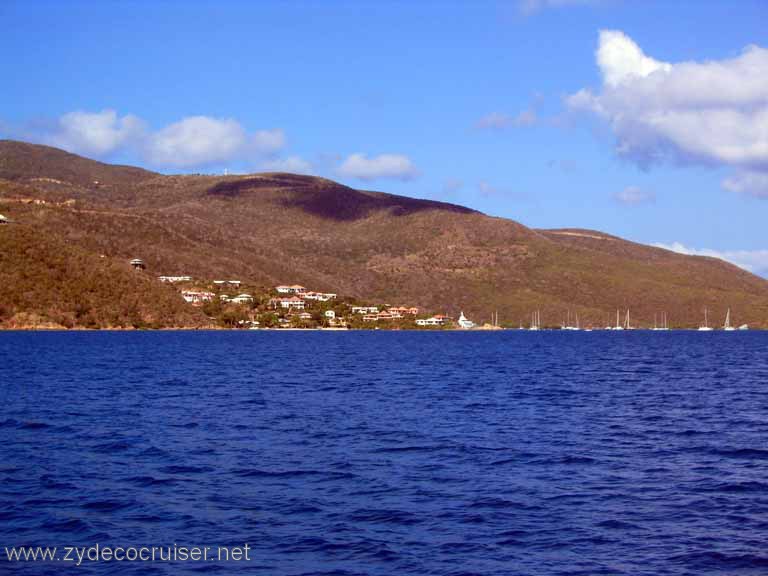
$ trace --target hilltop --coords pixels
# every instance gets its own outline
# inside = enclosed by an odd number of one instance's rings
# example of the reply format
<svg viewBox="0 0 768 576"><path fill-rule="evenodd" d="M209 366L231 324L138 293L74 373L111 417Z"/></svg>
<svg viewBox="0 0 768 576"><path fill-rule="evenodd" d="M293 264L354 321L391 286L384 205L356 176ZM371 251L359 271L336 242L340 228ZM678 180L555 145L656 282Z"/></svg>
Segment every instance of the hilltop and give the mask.
<svg viewBox="0 0 768 576"><path fill-rule="evenodd" d="M460 309L482 323L497 309L502 322L512 326L528 321L531 311L539 308L545 324L558 325L568 310L579 313L582 323L602 326L615 317L616 308L631 308L636 323L653 324L653 314L666 310L673 325L697 326L706 305L713 321L720 321L730 306L735 322L768 327L768 282L719 259L683 255L627 241L601 232L576 229L534 230L512 220L493 217L457 205L350 188L324 178L280 173L251 174L242 176L162 175L137 168L104 164L49 147L0 140L0 211L17 223L0 227L0 241L18 246L14 257L4 256L0 273L0 297L28 292L33 282L23 274L31 254L18 248L34 238L46 241L34 255L45 260L63 247L99 264L128 272L125 282L171 293L171 287L145 283L160 275L190 275L196 278L237 277L264 288L284 283L296 283L369 301L412 305L457 316ZM172 307L160 325L201 325L206 318L182 305L187 317ZM50 292L49 297L17 304L15 310L41 314L59 297ZM147 262L147 271L136 275L126 263L137 256ZM147 322L163 316L146 300L160 297L143 297ZM97 277L104 273L83 263Z"/></svg>

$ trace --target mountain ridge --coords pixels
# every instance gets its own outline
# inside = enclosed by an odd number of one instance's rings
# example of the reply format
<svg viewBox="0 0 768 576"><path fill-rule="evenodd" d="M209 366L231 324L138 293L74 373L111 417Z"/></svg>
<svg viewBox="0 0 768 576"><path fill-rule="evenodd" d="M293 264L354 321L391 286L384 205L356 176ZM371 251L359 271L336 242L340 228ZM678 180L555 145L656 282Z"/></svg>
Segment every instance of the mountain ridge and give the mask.
<svg viewBox="0 0 768 576"><path fill-rule="evenodd" d="M597 327L614 318L616 308L631 308L638 321L650 324L655 313L667 311L672 322L692 328L703 318L703 308L708 306L712 318L723 315L729 306L738 321L768 327L768 281L718 259L680 255L661 248L637 244L603 232L572 228L535 230L513 220L489 216L460 205L354 189L324 178L273 172L235 176L163 175L137 168L105 164L47 147L0 140L0 210L22 223L34 222L42 234L123 265L132 257L144 258L150 275L183 274L201 278L241 276L266 287L284 283L296 283L369 301L412 304L457 315L460 309L482 320L496 310L508 326L527 323L531 311L541 309L545 322L556 325L569 309Z"/></svg>

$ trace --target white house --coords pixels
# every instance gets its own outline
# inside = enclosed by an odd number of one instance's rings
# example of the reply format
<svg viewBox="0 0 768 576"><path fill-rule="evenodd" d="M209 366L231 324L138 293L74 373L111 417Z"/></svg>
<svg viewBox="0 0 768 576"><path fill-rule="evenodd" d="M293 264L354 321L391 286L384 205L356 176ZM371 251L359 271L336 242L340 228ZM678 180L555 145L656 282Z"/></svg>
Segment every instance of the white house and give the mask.
<svg viewBox="0 0 768 576"><path fill-rule="evenodd" d="M210 301L214 298L215 294L210 292L200 291L194 291L186 290L182 292L182 296L184 300L195 305L199 305L205 302Z"/></svg>
<svg viewBox="0 0 768 576"><path fill-rule="evenodd" d="M335 319L336 315L335 316L335 311L331 310L328 310L324 312L324 315L326 318Z"/></svg>
<svg viewBox="0 0 768 576"><path fill-rule="evenodd" d="M5 224L6 224L10 221L4 215L0 214L0 225Z"/></svg>
<svg viewBox="0 0 768 576"><path fill-rule="evenodd" d="M192 276L159 276L158 279L162 282L166 283L187 282L192 280Z"/></svg>
<svg viewBox="0 0 768 576"><path fill-rule="evenodd" d="M248 294L241 294L228 300L233 303L241 304L245 304L253 302L254 300L252 296Z"/></svg>
<svg viewBox="0 0 768 576"><path fill-rule="evenodd" d="M379 312L378 307L374 306L367 307L363 306L352 306L351 310L353 314L376 314Z"/></svg>
<svg viewBox="0 0 768 576"><path fill-rule="evenodd" d="M274 298L270 300L270 305L275 308L279 306L284 309L291 309L304 310L305 306L304 300L295 296L287 298Z"/></svg>
<svg viewBox="0 0 768 576"><path fill-rule="evenodd" d="M280 285L275 288L278 293L287 294L299 294L303 295L306 291L306 288L300 285Z"/></svg>
<svg viewBox="0 0 768 576"><path fill-rule="evenodd" d="M430 318L424 319L416 319L416 325L421 326L440 326L445 325L449 321L449 317L441 315L437 315Z"/></svg>

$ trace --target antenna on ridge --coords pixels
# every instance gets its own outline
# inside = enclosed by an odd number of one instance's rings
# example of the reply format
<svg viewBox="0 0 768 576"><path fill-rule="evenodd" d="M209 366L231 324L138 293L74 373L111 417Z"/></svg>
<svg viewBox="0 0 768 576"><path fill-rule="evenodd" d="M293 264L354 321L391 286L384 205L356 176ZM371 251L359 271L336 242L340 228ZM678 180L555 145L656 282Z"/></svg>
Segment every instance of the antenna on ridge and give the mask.
<svg viewBox="0 0 768 576"><path fill-rule="evenodd" d="M224 176L227 176L228 174L228 170L226 167L224 170Z"/></svg>

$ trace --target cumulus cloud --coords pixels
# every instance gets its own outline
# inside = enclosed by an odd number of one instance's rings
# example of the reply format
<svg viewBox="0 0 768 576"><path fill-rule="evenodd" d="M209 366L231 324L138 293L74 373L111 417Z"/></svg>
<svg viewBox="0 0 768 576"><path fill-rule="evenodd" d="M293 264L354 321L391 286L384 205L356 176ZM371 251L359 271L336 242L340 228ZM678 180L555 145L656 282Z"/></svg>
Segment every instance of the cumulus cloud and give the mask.
<svg viewBox="0 0 768 576"><path fill-rule="evenodd" d="M681 254L714 257L731 263L753 273L768 277L768 250L748 250L720 251L709 249L697 249L689 247L679 242L674 242L670 244L658 243L653 244L653 246L673 251Z"/></svg>
<svg viewBox="0 0 768 576"><path fill-rule="evenodd" d="M39 142L62 148L71 152L99 158L126 151L138 153L149 165L181 168L200 167L240 160L254 165L274 158L286 145L285 133L280 129L260 130L250 133L236 120L229 118L218 118L200 115L187 117L154 131L150 130L142 119L131 114L120 116L115 110L107 109L98 112L76 111L65 114L55 120L13 132L26 140Z"/></svg>
<svg viewBox="0 0 768 576"><path fill-rule="evenodd" d="M365 180L387 179L410 180L418 176L419 172L411 160L406 155L392 154L384 154L372 157L358 152L347 157L337 169L337 173L345 177L350 177Z"/></svg>
<svg viewBox="0 0 768 576"><path fill-rule="evenodd" d="M261 169L272 172L286 172L300 174L313 174L313 166L309 161L305 160L298 156L290 156L285 158L276 158L268 160L260 164Z"/></svg>
<svg viewBox="0 0 768 576"><path fill-rule="evenodd" d="M535 110L531 109L527 109L514 116L498 112L493 112L482 117L475 124L475 128L483 130L501 130L514 127L530 126L536 123L537 117Z"/></svg>
<svg viewBox="0 0 768 576"><path fill-rule="evenodd" d="M600 32L596 60L604 83L599 90L584 89L567 97L566 102L571 109L590 112L608 124L616 138L618 154L645 167L658 162L694 163L735 168L740 173L730 184L732 188L738 187L737 181L754 180L753 175L768 173L768 49L750 45L736 58L716 61L669 63L648 57L633 40L620 31L604 30Z"/></svg>
<svg viewBox="0 0 768 576"><path fill-rule="evenodd" d="M149 138L144 153L148 162L157 165L181 167L197 166L226 161L236 156L245 146L247 142L246 132L239 123L231 119L219 119L202 116L194 116L185 118L154 133Z"/></svg>
<svg viewBox="0 0 768 576"><path fill-rule="evenodd" d="M45 143L76 153L98 156L107 155L127 145L134 144L142 138L145 130L144 124L138 117L131 115L119 116L115 110L107 109L98 112L74 111L63 115L58 120L53 130L45 135L42 139Z"/></svg>
<svg viewBox="0 0 768 576"><path fill-rule="evenodd" d="M621 204L630 205L636 205L646 203L650 203L655 201L655 192L644 190L635 186L629 186L614 195L614 199Z"/></svg>

